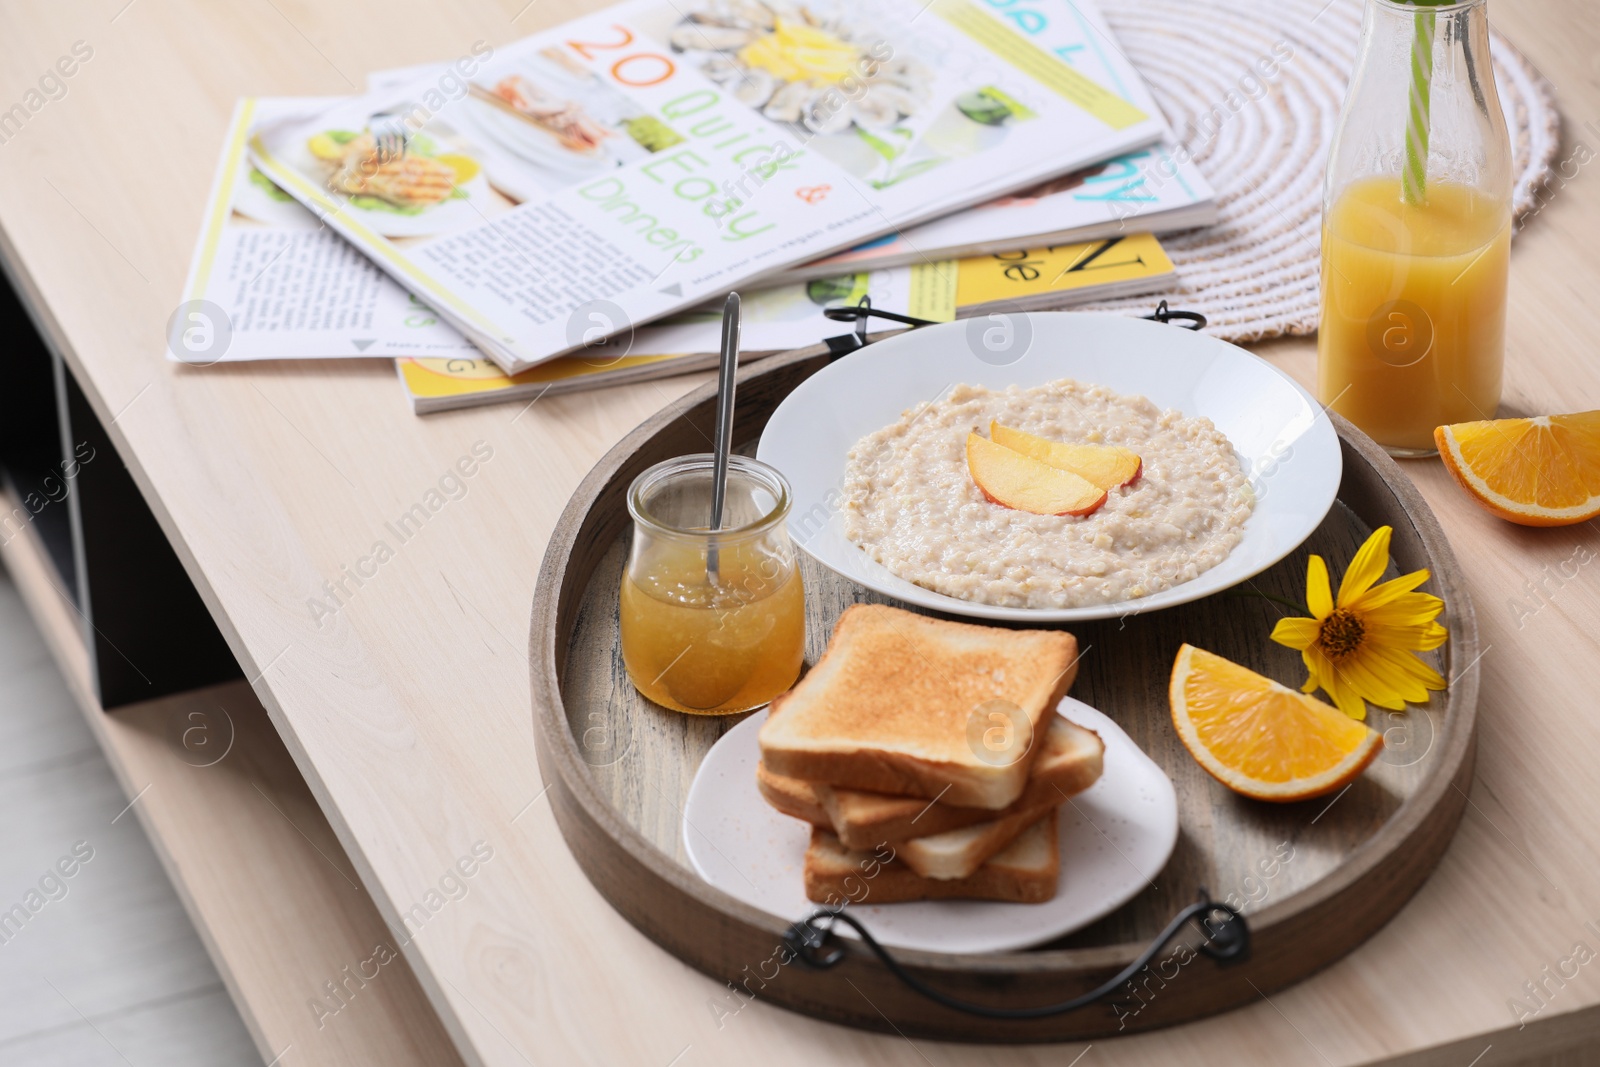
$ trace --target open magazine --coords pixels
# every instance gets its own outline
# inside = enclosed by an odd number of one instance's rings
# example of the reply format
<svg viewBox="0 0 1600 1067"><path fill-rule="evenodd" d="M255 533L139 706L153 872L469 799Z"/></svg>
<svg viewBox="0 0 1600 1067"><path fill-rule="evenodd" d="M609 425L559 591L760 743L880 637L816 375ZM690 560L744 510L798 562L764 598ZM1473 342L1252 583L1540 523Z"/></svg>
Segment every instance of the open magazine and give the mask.
<svg viewBox="0 0 1600 1067"><path fill-rule="evenodd" d="M884 0L868 5L825 2L798 8L777 0L634 0L493 51L483 45L442 72L260 126L249 143L255 165L508 370L515 371L583 346L597 328L618 333L800 264L1152 143L1165 132L1160 117L1077 70L1058 54L1081 32L1064 19L1030 18L987 0ZM1138 77L1113 48L1119 78L1136 83Z"/></svg>
<svg viewBox="0 0 1600 1067"><path fill-rule="evenodd" d="M176 318L168 358L197 364L274 359L312 359L410 356L472 359L482 353L427 306L395 283L307 209L273 185L248 161L243 144L251 124L305 108L306 99L246 98L236 104L185 288L186 317ZM821 308L869 293L880 308L938 319L944 306L914 305L915 293L943 295L941 282L913 282L929 265L869 272L745 292L745 333L752 347L773 350L812 343L827 326ZM589 324L583 365L617 372L646 366L639 360L619 361L619 352L651 357L716 350L721 315L691 309L621 333L608 343L598 335L599 319ZM656 376L685 369L656 367Z"/></svg>
<svg viewBox="0 0 1600 1067"><path fill-rule="evenodd" d="M241 99L230 123L186 286L187 318L178 318L169 345L170 358L201 364L229 361L415 356L433 381L441 375L455 383L439 401L448 408L467 381L474 396L505 377L470 342L376 268L305 208L264 179L244 155L244 137L250 124L305 106L306 100ZM1017 307L1049 295L1052 306L1160 288L1172 269L1154 241L1138 236L1100 244L1035 253L1009 253L961 264L945 262L841 275L744 291L743 331L746 351L763 352L803 346L840 329L823 311L870 296L875 307L932 321L954 318L959 298L968 312L998 300ZM715 301L609 338L592 337L584 352L552 361L524 374L556 393L682 373L710 364L720 338L720 305Z"/></svg>
<svg viewBox="0 0 1600 1067"><path fill-rule="evenodd" d="M168 342L169 359L204 365L225 361L417 356L477 356L475 346L294 199L270 182L246 157L246 136L252 124L331 104L332 100L315 98L245 99L235 104L185 286L183 307L173 321Z"/></svg>
<svg viewBox="0 0 1600 1067"><path fill-rule="evenodd" d="M1213 190L1184 147L1165 137L1161 142L1050 180L1030 189L969 208L783 272L773 283L820 279L851 273L1145 233L1161 234L1215 224L1219 214ZM1142 80L1125 80L1114 58L1122 54L1103 14L1091 4L1065 0L1033 0L1012 12L1028 28L1032 18L1056 19L1059 27L1052 35L1055 53L1095 81L1103 83L1141 109L1155 114L1158 105ZM372 89L405 85L438 66L423 65L373 72L367 81Z"/></svg>
<svg viewBox="0 0 1600 1067"><path fill-rule="evenodd" d="M936 322L997 311L1025 311L1037 307L1064 307L1078 301L1159 291L1170 282L1175 269L1155 237L1144 234L824 279L747 292L741 312L741 360L771 354L765 349L809 346L850 329L823 314L828 307L853 306L869 295L873 307ZM551 394L712 367L720 337L721 308L715 303L672 317L673 326L649 327L613 338L578 355L563 356L511 375L484 359L407 357L395 363L415 414L542 398ZM898 329L893 322L874 319L873 332ZM657 346L668 346L675 355L656 354Z"/></svg>

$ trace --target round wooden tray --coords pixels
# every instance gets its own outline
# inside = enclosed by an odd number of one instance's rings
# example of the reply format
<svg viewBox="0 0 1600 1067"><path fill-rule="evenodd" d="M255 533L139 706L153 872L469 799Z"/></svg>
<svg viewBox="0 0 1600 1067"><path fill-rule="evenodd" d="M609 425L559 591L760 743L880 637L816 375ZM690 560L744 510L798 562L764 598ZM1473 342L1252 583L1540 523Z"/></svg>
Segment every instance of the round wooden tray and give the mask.
<svg viewBox="0 0 1600 1067"><path fill-rule="evenodd" d="M581 866L603 896L646 935L692 966L739 989L709 989L714 1013L736 1013L751 995L817 1017L862 1028L953 1040L1023 1042L1080 1039L1163 1026L1229 1009L1301 979L1346 954L1398 912L1434 868L1460 819L1472 774L1478 680L1476 624L1454 556L1430 509L1395 463L1368 438L1332 414L1343 447L1344 471L1338 504L1304 547L1242 588L1304 603L1306 552L1322 553L1337 577L1373 526L1393 526L1391 574L1429 567L1451 637L1433 662L1452 684L1425 706L1394 716L1374 708L1372 722L1389 741L1380 760L1341 794L1296 804L1269 805L1237 797L1207 776L1176 740L1165 693L1174 652L1185 639L1291 684L1305 677L1298 655L1267 640L1283 609L1263 598L1225 594L1157 613L1071 627L1085 653L1072 694L1111 715L1172 777L1180 800L1181 834L1171 861L1150 887L1108 917L1042 949L987 956L897 950L896 957L922 980L960 998L1008 1008L1058 1002L1092 989L1129 964L1169 919L1205 886L1216 900L1243 905L1254 936L1251 958L1227 967L1176 947L1111 998L1072 1014L1024 1022L987 1020L941 1008L899 983L860 943L846 938L847 959L832 970L814 970L779 951L785 927L803 916L762 913L707 885L689 868L681 842L682 802L705 751L739 718L690 717L662 709L638 696L623 670L618 641L618 590L630 530L624 494L635 475L661 459L708 450L714 419L714 386L706 386L667 406L612 449L580 485L550 540L532 612L532 687L540 764L561 830ZM825 346L770 357L741 371L735 442L750 450L778 402L830 359ZM879 599L802 557L808 616L807 663L815 662L840 611L854 601Z"/></svg>

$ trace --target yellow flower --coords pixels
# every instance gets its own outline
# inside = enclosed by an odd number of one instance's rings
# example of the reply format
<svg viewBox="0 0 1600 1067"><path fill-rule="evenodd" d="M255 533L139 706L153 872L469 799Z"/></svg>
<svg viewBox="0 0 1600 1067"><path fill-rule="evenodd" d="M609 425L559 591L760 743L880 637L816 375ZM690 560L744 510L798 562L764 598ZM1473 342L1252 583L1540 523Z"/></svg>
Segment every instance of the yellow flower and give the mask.
<svg viewBox="0 0 1600 1067"><path fill-rule="evenodd" d="M1446 628L1434 620L1445 605L1439 597L1413 591L1431 576L1426 568L1374 586L1388 566L1391 527L1385 526L1375 531L1357 552L1340 585L1337 600L1332 596L1327 567L1321 556L1311 555L1308 562L1307 606L1314 618L1283 618L1277 623L1271 636L1274 641L1300 651L1310 674L1301 691L1325 690L1336 706L1354 719L1365 720L1367 701L1385 708L1402 711L1406 702L1425 703L1430 690L1444 690L1446 681L1414 653L1438 648L1448 636Z"/></svg>

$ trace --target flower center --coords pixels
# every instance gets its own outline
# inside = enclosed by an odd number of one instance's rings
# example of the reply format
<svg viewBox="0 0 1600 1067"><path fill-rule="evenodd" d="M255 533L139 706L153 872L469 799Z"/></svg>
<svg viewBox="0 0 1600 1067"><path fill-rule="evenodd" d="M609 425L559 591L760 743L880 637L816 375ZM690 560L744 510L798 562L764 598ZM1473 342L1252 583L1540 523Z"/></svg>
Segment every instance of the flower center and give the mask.
<svg viewBox="0 0 1600 1067"><path fill-rule="evenodd" d="M1337 661L1356 651L1361 645L1365 632L1365 627L1359 616L1347 609L1336 609L1322 623L1316 642L1317 646L1332 660Z"/></svg>

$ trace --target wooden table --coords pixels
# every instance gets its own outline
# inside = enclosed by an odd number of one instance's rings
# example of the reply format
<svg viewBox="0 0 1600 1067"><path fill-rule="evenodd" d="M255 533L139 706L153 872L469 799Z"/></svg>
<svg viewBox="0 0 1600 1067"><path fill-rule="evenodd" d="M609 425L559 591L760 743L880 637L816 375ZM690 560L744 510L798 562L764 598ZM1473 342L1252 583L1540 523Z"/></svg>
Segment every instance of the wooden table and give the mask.
<svg viewBox="0 0 1600 1067"><path fill-rule="evenodd" d="M275 730L243 728L234 776L184 774L135 714L108 716L100 731L131 795L155 783L139 806L265 1055L284 1064L451 1062L450 1040L467 1063L812 1064L821 1062L1065 1064L1084 1048L981 1050L843 1031L759 1003L719 1018L722 989L659 950L610 910L579 872L545 805L533 748L526 653L533 583L547 536L574 486L608 445L698 377L422 419L411 417L386 362L180 368L162 359L164 324L177 302L225 122L235 96L351 93L370 70L463 54L476 39L500 43L578 12L576 0L350 0L11 2L0 16L0 106L9 106L80 39L94 50L65 86L0 146L0 255L50 338L76 374L251 682L218 696L246 717L258 698ZM1484 644L1479 769L1465 822L1434 878L1392 924L1327 972L1247 1009L1171 1031L1095 1044L1088 1064L1511 1063L1549 1054L1600 1034L1600 967L1569 963L1576 942L1600 951L1599 723L1588 673L1600 631L1600 580L1587 564L1560 578L1563 561L1595 559L1591 526L1539 532L1506 525L1475 509L1432 461L1406 465L1445 525L1472 585ZM1592 289L1600 277L1600 181L1582 167L1600 125L1600 37L1579 0L1495 8L1497 23L1559 87L1569 124L1566 175L1514 249L1507 410L1528 413L1600 406ZM478 442L494 449L460 500L451 501L319 627L307 605ZM70 673L75 670L73 625L22 540L5 554ZM408 936L403 954L329 1019L308 1003L339 971ZM1294 339L1259 350L1305 382L1312 372L1312 344ZM477 845L480 859L461 896L448 876Z"/></svg>

